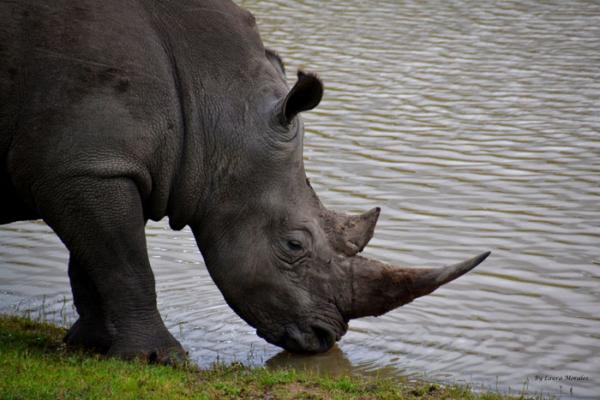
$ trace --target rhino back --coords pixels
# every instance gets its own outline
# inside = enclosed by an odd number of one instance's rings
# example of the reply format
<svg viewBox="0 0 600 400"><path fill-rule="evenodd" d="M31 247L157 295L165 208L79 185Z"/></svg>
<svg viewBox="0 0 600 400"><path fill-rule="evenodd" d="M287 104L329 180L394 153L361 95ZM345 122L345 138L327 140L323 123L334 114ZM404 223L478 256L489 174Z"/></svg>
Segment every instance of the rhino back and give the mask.
<svg viewBox="0 0 600 400"><path fill-rule="evenodd" d="M179 115L168 56L144 9L135 2L57 1L36 0L23 2L1 2L3 26L1 33L3 67L0 73L0 105L2 112L0 131L2 138L0 153L6 170L0 172L22 195L26 195L35 181L44 179L49 175L85 174L107 176L120 174L141 176L160 144L163 128L173 127Z"/></svg>
<svg viewBox="0 0 600 400"><path fill-rule="evenodd" d="M99 2L87 0L75 2L64 0L38 0L21 2L0 1L3 28L0 29L3 66L0 78L3 114L7 117L2 120L2 133L19 133L20 123L35 118L49 117L68 108L76 107L88 97L111 96L124 103L134 116L149 119L157 111L152 100L164 99L172 83L169 63L164 48L143 7L134 1L113 1ZM11 107L12 114L4 111Z"/></svg>
<svg viewBox="0 0 600 400"><path fill-rule="evenodd" d="M216 150L203 148L220 141L205 138L207 127L222 138L227 136L229 116L246 109L265 74L273 76L273 69L267 66L263 47L252 15L229 1L194 0L168 1L146 0L114 0L98 1L40 0L19 2L0 0L0 55L3 62L0 72L0 160L0 185L13 184L23 197L28 193L35 180L44 179L44 174L93 174L106 177L124 175L134 177L144 197L152 197L150 218L159 219L166 214L173 181L180 187L175 197L178 202L187 204L201 194L180 188L197 186L198 166L206 165L202 154ZM183 176L175 177L179 170Z"/></svg>

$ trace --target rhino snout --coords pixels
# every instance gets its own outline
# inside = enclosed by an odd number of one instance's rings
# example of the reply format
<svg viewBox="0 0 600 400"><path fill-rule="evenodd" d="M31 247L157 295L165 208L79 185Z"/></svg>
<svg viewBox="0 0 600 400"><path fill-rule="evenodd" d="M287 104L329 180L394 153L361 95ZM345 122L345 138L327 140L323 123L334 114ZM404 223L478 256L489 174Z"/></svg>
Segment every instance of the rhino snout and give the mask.
<svg viewBox="0 0 600 400"><path fill-rule="evenodd" d="M330 349L341 336L335 333L334 330L321 324L316 324L303 328L296 324L289 324L284 328L280 334L275 336L271 333L258 330L256 334L270 343L281 347L290 352L297 353L320 353L325 352Z"/></svg>

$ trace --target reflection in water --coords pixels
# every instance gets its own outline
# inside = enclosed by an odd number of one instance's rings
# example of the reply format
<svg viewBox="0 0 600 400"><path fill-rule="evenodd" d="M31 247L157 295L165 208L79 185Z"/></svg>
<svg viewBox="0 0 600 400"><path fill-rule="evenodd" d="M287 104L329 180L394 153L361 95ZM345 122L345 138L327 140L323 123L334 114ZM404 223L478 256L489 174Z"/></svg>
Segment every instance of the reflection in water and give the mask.
<svg viewBox="0 0 600 400"><path fill-rule="evenodd" d="M381 317L351 321L349 332L332 352L314 357L290 356L263 341L227 307L208 275L190 233L169 231L166 222L148 225L148 248L157 278L160 308L168 326L201 365L235 360L255 365L300 365L324 371L368 373L385 368L397 375L420 376L447 382L464 381L490 388L521 390L525 383L531 392L570 393L579 398L596 398L600 390L600 121L600 3L593 1L545 2L532 0L492 2L461 0L449 2L393 1L239 0L256 14L264 41L283 56L291 76L299 66L319 73L327 88L322 106L306 115L305 157L308 175L326 205L355 212L382 205L379 227L367 253L397 264L441 266L490 249L494 254L473 272L430 295ZM70 303L65 306L63 296L70 298L66 272L67 255L57 238L41 223L19 223L0 227L0 311L18 309L35 317L40 314L61 323L74 317ZM535 375L589 377L583 382L536 382Z"/></svg>
<svg viewBox="0 0 600 400"><path fill-rule="evenodd" d="M300 370L308 370L322 372L335 376L346 375L354 370L351 362L337 345L327 352L314 355L293 354L286 351L282 351L266 361L266 366L273 368L282 368L291 367Z"/></svg>

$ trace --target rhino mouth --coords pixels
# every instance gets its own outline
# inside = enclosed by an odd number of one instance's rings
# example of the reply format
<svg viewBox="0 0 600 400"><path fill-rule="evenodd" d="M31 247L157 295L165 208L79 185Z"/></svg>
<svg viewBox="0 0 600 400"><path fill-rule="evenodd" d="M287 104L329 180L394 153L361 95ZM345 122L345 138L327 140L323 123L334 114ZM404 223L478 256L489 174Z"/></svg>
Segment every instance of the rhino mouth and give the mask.
<svg viewBox="0 0 600 400"><path fill-rule="evenodd" d="M290 352L303 354L320 353L328 351L341 337L335 330L322 324L313 324L304 329L297 324L287 324L277 336L270 333L257 330L257 335L274 345L281 347Z"/></svg>

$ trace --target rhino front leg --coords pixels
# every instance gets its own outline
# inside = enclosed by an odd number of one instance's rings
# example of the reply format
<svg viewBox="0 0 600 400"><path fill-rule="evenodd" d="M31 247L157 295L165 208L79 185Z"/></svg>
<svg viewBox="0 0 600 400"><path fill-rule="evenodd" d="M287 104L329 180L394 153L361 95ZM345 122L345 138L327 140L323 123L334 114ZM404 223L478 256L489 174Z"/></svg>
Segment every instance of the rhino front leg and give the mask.
<svg viewBox="0 0 600 400"><path fill-rule="evenodd" d="M104 354L108 352L113 342L116 332L114 326L107 317L106 313L102 306L101 298L96 287L85 271L84 267L72 256L69 262L69 277L71 284L74 302L79 318L71 327L64 338L64 342L69 346L76 347L81 347L90 350L99 352Z"/></svg>
<svg viewBox="0 0 600 400"><path fill-rule="evenodd" d="M167 363L181 361L186 355L181 346L166 329L157 309L154 277L151 270L147 254L144 228L145 224L142 203L136 186L130 179L99 179L77 177L39 186L34 196L44 219L54 230L69 249L71 258L70 276L77 309L81 312L79 320L70 332L71 340L75 343L107 345L107 354L124 358L142 357L152 361Z"/></svg>

